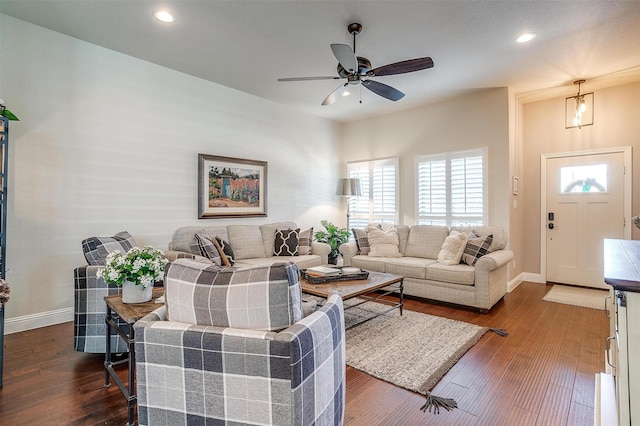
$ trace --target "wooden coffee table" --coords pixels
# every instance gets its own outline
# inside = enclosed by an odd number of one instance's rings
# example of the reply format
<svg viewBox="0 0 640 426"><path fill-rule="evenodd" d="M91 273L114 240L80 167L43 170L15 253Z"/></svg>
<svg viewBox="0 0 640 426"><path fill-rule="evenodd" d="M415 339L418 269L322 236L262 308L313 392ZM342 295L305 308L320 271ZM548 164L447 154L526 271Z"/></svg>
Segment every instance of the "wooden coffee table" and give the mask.
<svg viewBox="0 0 640 426"><path fill-rule="evenodd" d="M388 309L367 319L368 320L384 314L394 309L399 308L401 316L403 311L403 276L394 275L385 273L370 271L367 279L360 280L338 281L319 284L312 284L303 278L300 279L301 287L304 293L326 298L331 294L336 292L345 300L356 298L363 299L358 303L345 307L345 310L355 307L367 302L373 301L391 306ZM391 300L385 299L383 297L392 294L399 294L399 302ZM380 292L375 292L378 290L384 290Z"/></svg>

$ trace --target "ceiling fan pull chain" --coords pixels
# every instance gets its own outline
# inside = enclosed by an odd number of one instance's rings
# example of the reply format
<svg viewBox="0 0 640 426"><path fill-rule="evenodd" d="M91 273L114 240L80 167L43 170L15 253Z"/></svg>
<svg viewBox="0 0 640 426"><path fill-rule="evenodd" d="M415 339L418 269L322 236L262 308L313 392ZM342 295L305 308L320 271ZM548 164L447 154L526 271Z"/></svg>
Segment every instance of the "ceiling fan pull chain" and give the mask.
<svg viewBox="0 0 640 426"><path fill-rule="evenodd" d="M362 86L360 83L359 88L359 94L360 98L359 103L362 104Z"/></svg>

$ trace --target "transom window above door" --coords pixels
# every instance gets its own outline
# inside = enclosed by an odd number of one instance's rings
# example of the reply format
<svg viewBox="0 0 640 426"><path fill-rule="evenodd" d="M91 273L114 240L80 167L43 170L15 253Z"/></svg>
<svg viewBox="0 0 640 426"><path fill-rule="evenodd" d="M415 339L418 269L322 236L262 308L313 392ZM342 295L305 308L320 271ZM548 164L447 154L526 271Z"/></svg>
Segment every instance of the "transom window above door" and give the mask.
<svg viewBox="0 0 640 426"><path fill-rule="evenodd" d="M607 192L608 164L592 164L590 165L566 166L561 167L560 172L560 193L578 193L601 192Z"/></svg>

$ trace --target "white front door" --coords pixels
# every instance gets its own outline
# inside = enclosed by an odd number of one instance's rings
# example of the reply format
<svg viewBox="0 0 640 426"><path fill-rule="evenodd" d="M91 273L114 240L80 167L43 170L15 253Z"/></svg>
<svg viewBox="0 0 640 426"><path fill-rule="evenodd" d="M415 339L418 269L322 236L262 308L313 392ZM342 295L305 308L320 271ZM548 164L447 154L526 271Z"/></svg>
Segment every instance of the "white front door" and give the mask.
<svg viewBox="0 0 640 426"><path fill-rule="evenodd" d="M596 154L550 158L546 158L546 281L593 287L605 288L603 273L603 238L624 238L625 219L624 214L624 171L624 152L613 152Z"/></svg>

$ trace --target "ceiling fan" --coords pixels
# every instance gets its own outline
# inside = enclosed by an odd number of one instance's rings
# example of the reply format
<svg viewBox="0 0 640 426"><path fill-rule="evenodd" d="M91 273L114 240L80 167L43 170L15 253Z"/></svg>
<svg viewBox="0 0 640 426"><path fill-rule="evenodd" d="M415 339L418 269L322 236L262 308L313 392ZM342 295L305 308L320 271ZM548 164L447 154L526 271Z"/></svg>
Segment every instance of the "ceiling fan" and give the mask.
<svg viewBox="0 0 640 426"><path fill-rule="evenodd" d="M337 88L324 99L321 105L331 105L341 96L348 93L349 86L361 85L378 95L390 100L396 101L404 97L404 93L392 87L368 78L408 73L427 69L434 66L433 60L429 57L412 59L385 65L377 68L373 68L368 58L356 56L356 37L362 30L362 25L358 23L352 23L347 26L348 32L353 35L353 50L347 44L331 44L331 49L338 62L337 68L338 76L299 77L279 78L278 81L303 81L312 80L341 79L346 78L347 82Z"/></svg>

